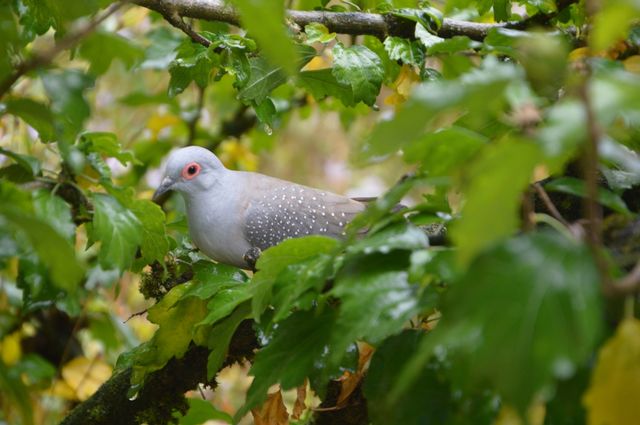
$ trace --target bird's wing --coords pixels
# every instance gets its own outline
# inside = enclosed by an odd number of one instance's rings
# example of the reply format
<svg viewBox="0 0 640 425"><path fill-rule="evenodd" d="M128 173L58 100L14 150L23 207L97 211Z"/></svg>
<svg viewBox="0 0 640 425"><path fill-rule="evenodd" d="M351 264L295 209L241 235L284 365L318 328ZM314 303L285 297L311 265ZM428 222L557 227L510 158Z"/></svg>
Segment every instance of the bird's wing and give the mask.
<svg viewBox="0 0 640 425"><path fill-rule="evenodd" d="M357 214L365 208L364 204L345 197L328 192L271 178L266 183L258 184L257 190L253 191L256 195L247 202L245 236L251 247L257 247L263 250L284 240L290 238L314 234L338 238L343 236L344 226Z"/></svg>

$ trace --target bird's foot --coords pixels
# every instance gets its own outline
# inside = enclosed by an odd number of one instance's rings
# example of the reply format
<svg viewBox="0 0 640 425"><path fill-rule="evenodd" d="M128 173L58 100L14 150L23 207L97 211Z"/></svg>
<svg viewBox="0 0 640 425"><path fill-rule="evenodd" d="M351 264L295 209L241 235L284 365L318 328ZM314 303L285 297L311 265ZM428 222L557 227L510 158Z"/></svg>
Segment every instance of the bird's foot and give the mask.
<svg viewBox="0 0 640 425"><path fill-rule="evenodd" d="M243 256L244 261L248 264L250 269L255 272L256 271L255 266L262 252L259 247L253 247L249 249L248 249Z"/></svg>

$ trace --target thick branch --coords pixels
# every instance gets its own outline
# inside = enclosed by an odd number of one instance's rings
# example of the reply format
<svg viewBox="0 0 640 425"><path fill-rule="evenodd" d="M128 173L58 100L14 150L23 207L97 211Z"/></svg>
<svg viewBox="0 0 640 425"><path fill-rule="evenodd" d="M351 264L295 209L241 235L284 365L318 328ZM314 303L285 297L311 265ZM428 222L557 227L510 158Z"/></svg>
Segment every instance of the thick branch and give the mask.
<svg viewBox="0 0 640 425"><path fill-rule="evenodd" d="M413 37L415 25L412 21L389 14L381 14L361 12L336 12L287 10L287 17L301 28L310 23L320 23L326 26L330 31L343 34L360 35L373 35L381 38L386 36ZM181 16L200 19L225 22L236 26L240 25L240 17L237 11L220 0L133 0L136 4L159 12L164 15L168 7ZM444 18L442 27L438 32L439 37L448 38L458 35L464 35L475 40L483 40L491 28L522 28L523 22L497 23L493 24L470 22ZM565 7L575 0L565 0L561 6Z"/></svg>
<svg viewBox="0 0 640 425"><path fill-rule="evenodd" d="M187 411L184 396L186 391L196 388L198 384L206 383L208 349L192 345L182 359L173 359L163 368L153 373L146 379L145 384L134 400L129 400L127 393L129 389L132 370L128 368L115 374L91 397L79 405L63 420L62 425L80 425L89 424L98 425L147 423L151 424L168 423L175 410ZM244 358L252 359L254 350L257 346L257 341L250 321L245 321L238 328L232 339L224 366L240 361Z"/></svg>

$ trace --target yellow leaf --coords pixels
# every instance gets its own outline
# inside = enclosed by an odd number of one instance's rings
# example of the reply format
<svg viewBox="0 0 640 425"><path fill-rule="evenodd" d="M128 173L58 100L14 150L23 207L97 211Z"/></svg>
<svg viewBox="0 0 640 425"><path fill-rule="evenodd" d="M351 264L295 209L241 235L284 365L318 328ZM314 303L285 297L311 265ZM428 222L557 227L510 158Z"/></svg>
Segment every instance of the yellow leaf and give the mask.
<svg viewBox="0 0 640 425"><path fill-rule="evenodd" d="M627 425L637 423L640 416L640 404L637 400L637 396L640 392L640 321L636 319L626 319L619 326L614 336L607 341L600 351L596 365L592 375L590 387L584 395L583 402L587 410L589 425Z"/></svg>
<svg viewBox="0 0 640 425"><path fill-rule="evenodd" d="M331 67L331 62L333 62L329 58L324 55L316 56L303 67L301 71L308 71L324 69Z"/></svg>
<svg viewBox="0 0 640 425"><path fill-rule="evenodd" d="M103 361L97 358L91 359L84 357L77 357L66 364L62 370L62 376L65 382L75 393L78 400L83 401L87 399L111 376L112 368Z"/></svg>
<svg viewBox="0 0 640 425"><path fill-rule="evenodd" d="M570 52L569 57L569 61L574 62L579 60L584 59L588 56L589 52L589 48L585 47L580 47Z"/></svg>
<svg viewBox="0 0 640 425"><path fill-rule="evenodd" d="M15 365L20 359L22 354L21 349L20 340L21 342L21 335L20 331L16 331L4 337L0 343L0 355L3 363L9 366Z"/></svg>
<svg viewBox="0 0 640 425"><path fill-rule="evenodd" d="M151 132L154 139L158 137L158 135L163 129L180 123L180 118L174 115L170 114L155 114L151 116L147 122L147 127Z"/></svg>
<svg viewBox="0 0 640 425"><path fill-rule="evenodd" d="M515 409L508 405L503 405L493 425L526 425L525 423ZM546 413L545 405L540 401L534 401L529 407L526 413L527 420L526 424L531 425L543 425Z"/></svg>
<svg viewBox="0 0 640 425"><path fill-rule="evenodd" d="M221 143L219 150L219 157L226 167L235 168L247 171L254 171L257 169L258 161L258 157L252 152L251 152L247 146L235 140L231 140Z"/></svg>
<svg viewBox="0 0 640 425"><path fill-rule="evenodd" d="M286 408L283 402L282 396L280 391L276 391L276 392L269 394L266 402L259 408L251 410L254 420L254 425L286 425L289 423Z"/></svg>
<svg viewBox="0 0 640 425"><path fill-rule="evenodd" d="M420 81L420 78L411 66L404 64L398 76L392 85L394 92L384 100L385 103L391 105L397 105L402 103L408 99L414 85Z"/></svg>
<svg viewBox="0 0 640 425"><path fill-rule="evenodd" d="M56 380L51 389L51 394L66 400L77 400L76 393L73 388L72 388L63 380Z"/></svg>
<svg viewBox="0 0 640 425"><path fill-rule="evenodd" d="M634 55L629 57L623 61L624 67L627 71L632 73L639 74L640 74L640 55Z"/></svg>

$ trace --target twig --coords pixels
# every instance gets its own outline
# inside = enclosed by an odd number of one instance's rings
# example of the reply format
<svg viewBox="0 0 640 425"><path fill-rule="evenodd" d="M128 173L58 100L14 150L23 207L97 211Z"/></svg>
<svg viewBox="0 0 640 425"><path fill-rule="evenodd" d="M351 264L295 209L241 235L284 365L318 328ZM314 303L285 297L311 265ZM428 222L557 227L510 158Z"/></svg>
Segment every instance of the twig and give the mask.
<svg viewBox="0 0 640 425"><path fill-rule="evenodd" d="M122 323L126 323L128 322L133 318L139 316L141 316L147 313L148 309L145 308L144 310L134 313L133 313Z"/></svg>
<svg viewBox="0 0 640 425"><path fill-rule="evenodd" d="M158 2L158 6L156 10L163 16L165 20L175 27L179 29L189 36L193 41L207 47L211 46L211 41L198 34L194 29L184 21L181 15L174 6L173 3L163 2Z"/></svg>
<svg viewBox="0 0 640 425"><path fill-rule="evenodd" d="M0 83L0 99L7 93L20 77L38 68L49 64L60 53L73 47L81 40L92 32L105 20L123 6L124 2L118 2L112 4L102 13L77 30L69 34L54 45L52 49L42 52L36 52L31 58L21 62L16 67L13 73L11 74Z"/></svg>
<svg viewBox="0 0 640 425"><path fill-rule="evenodd" d="M287 10L286 15L289 20L302 28L306 25L312 23L320 23L324 25L332 32L355 35L372 35L382 38L389 35L410 38L414 38L415 22L389 14L382 14L362 12L340 12ZM236 10L219 0L171 0L171 6L180 16L215 21L222 21L239 27L241 21L240 16ZM534 22L523 21L491 24L463 21L445 18L437 35L444 38L450 38L457 35L464 35L475 40L481 40L485 38L489 31L494 28L510 28L521 29ZM163 0L133 0L136 4L156 11L164 15L163 10L167 6ZM567 5L577 0L566 0Z"/></svg>
<svg viewBox="0 0 640 425"><path fill-rule="evenodd" d="M551 200L547 193L542 186L538 183L534 183L533 186L534 189L546 207L553 217L567 227L570 227L570 225L564 218L555 206Z"/></svg>
<svg viewBox="0 0 640 425"><path fill-rule="evenodd" d="M614 282L605 288L608 294L613 295L627 295L632 294L640 290L640 259L634 267L628 274Z"/></svg>

